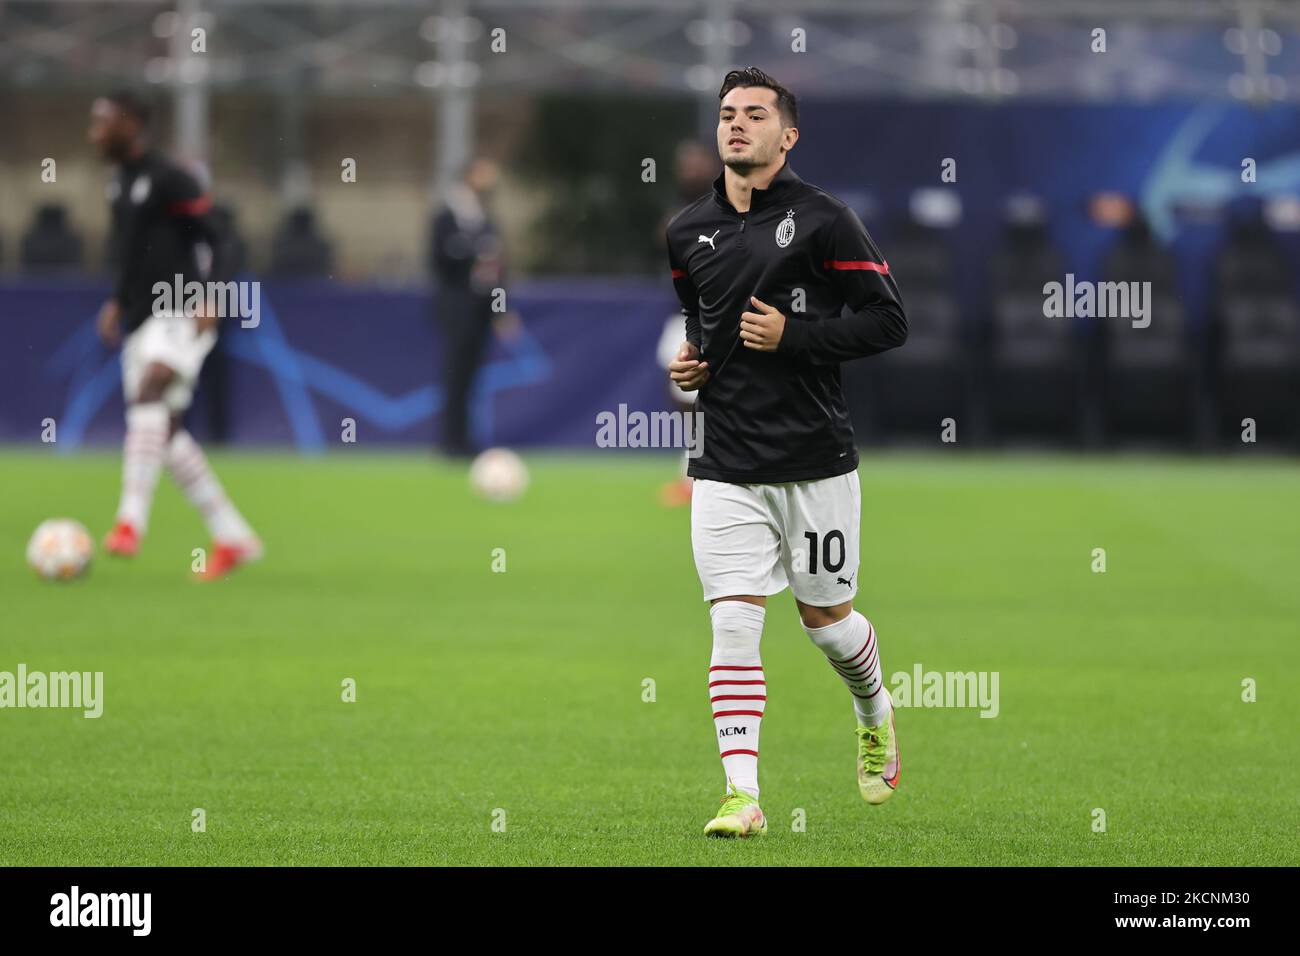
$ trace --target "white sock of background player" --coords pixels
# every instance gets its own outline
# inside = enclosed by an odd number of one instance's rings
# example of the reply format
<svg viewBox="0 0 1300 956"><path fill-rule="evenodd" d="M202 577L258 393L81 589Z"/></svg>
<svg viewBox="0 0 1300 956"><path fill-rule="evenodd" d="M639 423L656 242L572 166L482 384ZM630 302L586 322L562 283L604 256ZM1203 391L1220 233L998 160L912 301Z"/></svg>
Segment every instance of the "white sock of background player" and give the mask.
<svg viewBox="0 0 1300 956"><path fill-rule="evenodd" d="M713 646L709 672L709 690L720 753L727 781L732 786L757 798L759 793L758 771L759 729L766 702L766 686L760 655L760 644L766 609L746 602L724 600L713 604L710 610L713 633Z"/></svg>
<svg viewBox="0 0 1300 956"><path fill-rule="evenodd" d="M209 464L201 448L188 432L182 429L173 435L167 449L166 462L171 475L191 503L202 515L214 540L227 543L244 542L254 536L252 529L230 500Z"/></svg>
<svg viewBox="0 0 1300 956"><path fill-rule="evenodd" d="M877 726L888 717L892 704L888 691L884 689L880 658L874 628L864 616L854 609L846 618L825 627L817 628L804 627L807 634L826 656L831 666L844 682L853 696L854 709L860 725L866 727Z"/></svg>
<svg viewBox="0 0 1300 956"><path fill-rule="evenodd" d="M146 530L152 501L163 462L170 424L170 413L163 402L147 402L130 405L125 413L127 426L124 442L121 497L117 515L117 521L128 523L142 536Z"/></svg>

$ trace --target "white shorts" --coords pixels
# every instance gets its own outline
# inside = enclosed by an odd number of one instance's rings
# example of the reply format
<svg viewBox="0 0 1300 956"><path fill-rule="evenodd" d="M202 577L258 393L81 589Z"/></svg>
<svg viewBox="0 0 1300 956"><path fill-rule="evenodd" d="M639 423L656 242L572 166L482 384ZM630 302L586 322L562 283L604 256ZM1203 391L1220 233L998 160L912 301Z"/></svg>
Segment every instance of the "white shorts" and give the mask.
<svg viewBox="0 0 1300 956"><path fill-rule="evenodd" d="M830 607L855 598L859 563L860 483L855 470L840 476L816 480L773 484L734 484L702 479L694 480L692 499L692 546L705 600L738 595L770 596L790 587L797 600L813 606Z"/></svg>
<svg viewBox="0 0 1300 956"><path fill-rule="evenodd" d="M145 370L151 364L157 362L173 370L175 377L164 393L164 402L173 413L182 412L189 407L203 362L217 340L215 329L196 335L196 319L184 315L160 314L149 317L124 340L121 357L124 396L128 404L136 401Z"/></svg>

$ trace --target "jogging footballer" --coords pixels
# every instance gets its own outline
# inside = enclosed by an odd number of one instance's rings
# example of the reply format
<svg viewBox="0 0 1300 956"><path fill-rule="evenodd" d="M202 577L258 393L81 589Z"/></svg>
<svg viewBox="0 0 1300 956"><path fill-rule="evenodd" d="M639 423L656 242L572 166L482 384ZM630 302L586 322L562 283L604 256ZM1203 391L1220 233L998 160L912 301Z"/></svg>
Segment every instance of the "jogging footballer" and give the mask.
<svg viewBox="0 0 1300 956"><path fill-rule="evenodd" d="M99 313L98 330L105 345L122 345L122 374L126 413L121 496L114 527L104 540L105 551L120 557L134 557L146 531L156 485L164 465L208 526L214 542L200 578L216 579L262 555L262 543L227 496L200 447L183 426L182 417L190 404L203 362L216 341L216 315L187 313L179 302L173 309L156 310L156 288L219 275L220 235L210 216L211 201L188 172L149 146L150 110L142 98L124 90L94 100L87 138L104 159L118 169L109 186L113 244L120 260L114 292ZM201 258L210 261L205 272Z"/></svg>
<svg viewBox="0 0 1300 956"><path fill-rule="evenodd" d="M718 837L749 837L767 832L759 802L759 732L767 696L760 647L767 598L790 586L804 629L848 688L857 720L857 781L863 800L878 805L893 796L901 775L892 701L883 680L877 636L871 623L852 606L858 590L860 495L854 434L841 386L839 363L901 346L907 337L907 324L896 280L856 214L843 202L798 178L786 160L799 139L797 98L764 72L753 67L728 73L721 87L717 145L725 169L710 192L681 211L666 227L670 269L685 319L685 340L669 368L670 379L685 391L696 391L703 422L702 452L692 462L692 547L705 598L710 604L713 640L708 686L726 785L721 807L704 832Z"/></svg>

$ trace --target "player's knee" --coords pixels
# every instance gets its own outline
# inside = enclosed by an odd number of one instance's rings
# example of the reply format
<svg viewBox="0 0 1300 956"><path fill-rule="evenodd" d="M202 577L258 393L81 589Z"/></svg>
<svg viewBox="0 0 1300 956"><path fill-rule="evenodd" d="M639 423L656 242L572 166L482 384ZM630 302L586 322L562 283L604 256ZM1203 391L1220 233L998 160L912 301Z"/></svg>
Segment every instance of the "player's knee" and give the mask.
<svg viewBox="0 0 1300 956"><path fill-rule="evenodd" d="M722 600L714 603L710 609L715 651L722 653L746 650L757 644L761 637L765 612L764 606L737 600Z"/></svg>
<svg viewBox="0 0 1300 956"><path fill-rule="evenodd" d="M174 376L174 372L166 366L159 363L151 363L145 370L141 379L137 397L138 402L150 402L161 401Z"/></svg>
<svg viewBox="0 0 1300 956"><path fill-rule="evenodd" d="M848 602L838 605L826 607L821 607L804 604L800 601L798 608L801 620L806 629L817 629L829 626L843 620L851 614L853 610L852 602Z"/></svg>

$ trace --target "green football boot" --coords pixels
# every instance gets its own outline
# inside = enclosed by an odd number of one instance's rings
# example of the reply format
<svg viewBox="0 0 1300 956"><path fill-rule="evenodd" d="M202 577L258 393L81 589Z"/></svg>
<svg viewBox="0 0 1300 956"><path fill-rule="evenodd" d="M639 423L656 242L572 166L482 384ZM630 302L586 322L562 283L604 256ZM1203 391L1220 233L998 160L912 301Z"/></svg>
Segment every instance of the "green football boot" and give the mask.
<svg viewBox="0 0 1300 956"><path fill-rule="evenodd" d="M857 727L858 740L857 776L861 795L864 800L873 805L883 803L893 795L898 785L901 772L901 761L894 723L894 712L892 706L888 719L875 727Z"/></svg>
<svg viewBox="0 0 1300 956"><path fill-rule="evenodd" d="M733 784L728 795L723 798L717 816L705 826L704 832L707 836L723 838L745 838L765 834L767 830L767 822L757 800L746 792L736 789Z"/></svg>

